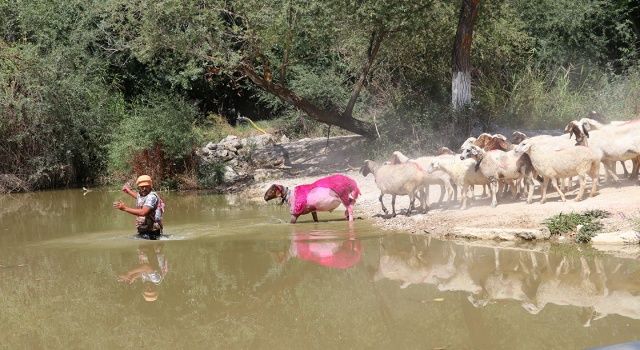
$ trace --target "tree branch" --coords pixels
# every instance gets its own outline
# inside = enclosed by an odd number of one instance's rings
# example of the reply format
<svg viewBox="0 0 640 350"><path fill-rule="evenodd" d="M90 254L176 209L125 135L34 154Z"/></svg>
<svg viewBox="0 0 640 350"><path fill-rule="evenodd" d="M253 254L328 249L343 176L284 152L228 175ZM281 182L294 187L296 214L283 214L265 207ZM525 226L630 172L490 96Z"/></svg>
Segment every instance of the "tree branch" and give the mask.
<svg viewBox="0 0 640 350"><path fill-rule="evenodd" d="M279 84L274 84L266 79L253 68L250 64L244 62L239 65L238 70L245 75L256 85L267 92L274 95L284 102L288 103L301 110L315 120L331 125L335 125L344 129L366 137L373 140L376 136L375 127L370 123L366 122L350 117L345 117L335 110L325 110L318 107L310 101L299 96L292 91Z"/></svg>
<svg viewBox="0 0 640 350"><path fill-rule="evenodd" d="M344 117L352 117L353 109L360 93L369 74L371 68L379 50L382 41L385 35L385 31L380 29L372 31L367 56L367 61L363 67L361 74L352 91L352 94L343 114Z"/></svg>

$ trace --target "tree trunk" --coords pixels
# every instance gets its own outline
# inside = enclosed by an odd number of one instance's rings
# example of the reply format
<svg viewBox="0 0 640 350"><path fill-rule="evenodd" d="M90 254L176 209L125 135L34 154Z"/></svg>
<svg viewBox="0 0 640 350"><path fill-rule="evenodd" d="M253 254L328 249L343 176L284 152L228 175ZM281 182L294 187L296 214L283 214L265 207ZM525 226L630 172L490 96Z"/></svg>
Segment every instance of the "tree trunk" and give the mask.
<svg viewBox="0 0 640 350"><path fill-rule="evenodd" d="M470 60L473 30L474 23L477 16L480 0L462 0L459 21L453 50L452 69L452 107L457 110L471 102L471 67Z"/></svg>
<svg viewBox="0 0 640 350"><path fill-rule="evenodd" d="M361 73L360 77L354 87L349 101L345 109L344 115L350 117L352 116L354 106L361 91L368 77L371 68L376 57L385 34L384 30L376 30L372 33L367 54L367 60L364 65Z"/></svg>
<svg viewBox="0 0 640 350"><path fill-rule="evenodd" d="M292 91L282 86L268 81L251 66L247 63L243 63L239 66L239 70L249 78L256 85L266 91L276 96L282 101L290 104L303 111L312 118L319 121L330 125L334 125L344 129L366 137L370 139L376 138L376 132L373 124L356 119L350 116L345 116L339 113L336 108L329 110L321 109L309 101L297 95Z"/></svg>

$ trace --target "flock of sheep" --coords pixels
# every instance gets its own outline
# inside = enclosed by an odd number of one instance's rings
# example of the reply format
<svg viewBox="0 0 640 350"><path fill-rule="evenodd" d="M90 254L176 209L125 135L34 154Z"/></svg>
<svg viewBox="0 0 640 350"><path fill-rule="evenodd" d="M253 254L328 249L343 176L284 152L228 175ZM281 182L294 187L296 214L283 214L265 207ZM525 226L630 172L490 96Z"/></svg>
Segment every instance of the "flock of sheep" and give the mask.
<svg viewBox="0 0 640 350"><path fill-rule="evenodd" d="M410 201L407 216L415 209L415 198L420 201L420 211L428 211L429 185L439 185L441 194L438 202L442 203L445 193L448 201L457 199L457 188L461 188L461 209L466 209L469 193L473 193L474 185L488 185L492 199L491 204L494 208L497 204L497 195L510 189L515 198L527 191L527 203L531 203L536 182L540 183L541 203L546 202L548 185L550 181L564 202L566 186L571 187L573 177L577 177L580 186L575 201L582 200L587 182L586 177L591 179L591 197L596 194L601 163L604 169L604 182L611 176L616 183L619 179L615 171L616 161L621 161L625 172L624 161L633 160L633 168L629 176L637 180L640 151L640 119L628 121L617 121L603 124L591 118L569 121L562 136L542 135L531 137L517 131L513 133L511 140L500 134L491 135L484 133L475 138L470 136L461 146L457 154L445 147L438 150L438 155L410 159L397 151L393 153L391 160L382 164L367 159L360 171L365 176L372 173L381 192L379 199L384 213L389 214L383 202L383 196L389 193L392 197L392 215L395 216L395 196L408 194ZM598 116L597 112L591 112L590 117Z"/></svg>

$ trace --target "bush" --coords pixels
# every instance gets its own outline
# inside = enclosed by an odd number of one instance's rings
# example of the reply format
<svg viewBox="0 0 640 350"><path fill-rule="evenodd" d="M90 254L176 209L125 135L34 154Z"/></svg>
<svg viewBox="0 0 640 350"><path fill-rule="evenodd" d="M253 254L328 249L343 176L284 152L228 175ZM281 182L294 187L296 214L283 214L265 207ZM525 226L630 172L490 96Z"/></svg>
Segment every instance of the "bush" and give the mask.
<svg viewBox="0 0 640 350"><path fill-rule="evenodd" d="M159 183L193 166L192 155L194 147L198 144L199 140L198 134L195 130L194 123L197 112L195 108L180 97L153 93L139 98L131 104L127 116L123 119L115 132L113 141L109 146L109 154L110 168L112 172L129 173L133 172L137 174L146 173L150 175Z"/></svg>
<svg viewBox="0 0 640 350"><path fill-rule="evenodd" d="M204 188L213 188L223 183L224 181L224 175L225 169L224 164L220 163L207 163L209 164L202 165L198 167L198 181L200 186Z"/></svg>
<svg viewBox="0 0 640 350"><path fill-rule="evenodd" d="M559 235L574 232L576 233L575 238L578 243L588 243L595 234L603 228L603 226L599 219L608 217L611 213L601 210L590 210L582 213L573 213L565 214L561 213L546 219L543 223L550 231L551 235ZM582 225L578 231L577 229L578 225Z"/></svg>
<svg viewBox="0 0 640 350"><path fill-rule="evenodd" d="M122 116L124 102L121 94L113 90L98 77L103 66L92 59L75 57L86 70L79 70L71 60L72 53L59 48L47 54L40 54L34 45L25 44L6 48L0 56L0 86L7 87L6 93L0 95L0 173L11 173L28 182L29 187L36 189L68 185L93 179L104 171L107 163L106 150L114 127Z"/></svg>

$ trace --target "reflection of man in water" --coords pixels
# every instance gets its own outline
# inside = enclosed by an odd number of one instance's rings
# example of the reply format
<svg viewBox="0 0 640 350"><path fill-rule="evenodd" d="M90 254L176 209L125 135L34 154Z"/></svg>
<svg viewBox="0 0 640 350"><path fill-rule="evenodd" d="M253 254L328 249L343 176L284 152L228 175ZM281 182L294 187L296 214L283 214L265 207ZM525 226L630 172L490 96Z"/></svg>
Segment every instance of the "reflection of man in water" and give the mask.
<svg viewBox="0 0 640 350"><path fill-rule="evenodd" d="M141 280L143 287L143 296L146 301L153 301L157 300L158 296L157 286L161 284L168 270L167 260L162 252L162 245L141 245L138 249L138 266L119 276L117 281L132 284L137 280Z"/></svg>

